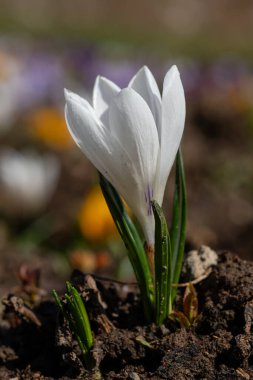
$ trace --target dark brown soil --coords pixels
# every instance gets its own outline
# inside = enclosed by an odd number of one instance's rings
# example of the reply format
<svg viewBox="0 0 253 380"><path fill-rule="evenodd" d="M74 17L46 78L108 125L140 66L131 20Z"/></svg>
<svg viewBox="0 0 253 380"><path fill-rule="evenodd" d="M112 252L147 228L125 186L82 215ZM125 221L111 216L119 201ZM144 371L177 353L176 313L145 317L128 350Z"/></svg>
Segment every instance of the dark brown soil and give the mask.
<svg viewBox="0 0 253 380"><path fill-rule="evenodd" d="M99 279L76 272L72 275L72 282L77 286L85 300L92 326L95 341L93 355L100 372L87 373L83 368L78 347L52 301L48 300L36 287L27 285L16 289L13 295L4 300L5 308L0 333L1 342L0 351L0 379L100 379L178 379L253 379L253 263L247 262L228 252L221 252L219 256L219 264L208 277L196 286L199 303L200 315L190 329L181 329L170 321L158 329L153 325L145 325L138 293L135 284L127 285ZM177 300L177 309L180 307L182 297L180 293Z"/></svg>

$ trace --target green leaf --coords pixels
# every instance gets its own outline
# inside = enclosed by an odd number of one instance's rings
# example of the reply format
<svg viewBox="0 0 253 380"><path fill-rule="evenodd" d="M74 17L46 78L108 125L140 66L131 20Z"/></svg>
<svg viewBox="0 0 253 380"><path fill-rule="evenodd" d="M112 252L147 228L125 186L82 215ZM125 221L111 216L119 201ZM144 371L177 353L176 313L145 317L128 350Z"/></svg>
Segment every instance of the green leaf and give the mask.
<svg viewBox="0 0 253 380"><path fill-rule="evenodd" d="M58 307L63 314L64 314L64 311L63 304L57 292L53 289L52 292L53 296Z"/></svg>
<svg viewBox="0 0 253 380"><path fill-rule="evenodd" d="M171 310L171 251L170 240L166 221L163 212L161 208L156 201L153 201L152 204L155 220L155 289L156 323L159 327L162 324L166 317L170 314Z"/></svg>
<svg viewBox="0 0 253 380"><path fill-rule="evenodd" d="M128 251L128 255L136 277L140 289L144 310L145 316L148 322L152 321L153 314L154 290L153 281L147 258L142 241L136 228L126 211L122 201L114 187L99 173L100 185L105 199L113 218L117 228Z"/></svg>
<svg viewBox="0 0 253 380"><path fill-rule="evenodd" d="M187 208L186 190L184 169L183 160L182 154L179 148L176 159L176 175L174 197L173 205L172 224L170 234L171 238L172 258L172 281L175 285L179 282L183 261L185 244L186 230ZM172 303L177 293L177 288L175 287L172 292Z"/></svg>
<svg viewBox="0 0 253 380"><path fill-rule="evenodd" d="M94 362L92 357L90 353L90 350L93 344L93 339L90 325L87 313L82 299L77 290L67 281L66 286L67 291L65 295L65 302L62 302L55 290L52 291L53 295L58 306L64 317L69 323L70 328L76 339L77 340L83 355L84 361L87 369L92 369L94 366Z"/></svg>
<svg viewBox="0 0 253 380"><path fill-rule="evenodd" d="M68 292L71 297L76 314L76 318L75 320L77 325L76 327L79 335L82 341L85 345L87 352L92 347L93 343L93 339L90 325L89 320L85 306L83 301L76 288L74 287L69 283L68 284Z"/></svg>

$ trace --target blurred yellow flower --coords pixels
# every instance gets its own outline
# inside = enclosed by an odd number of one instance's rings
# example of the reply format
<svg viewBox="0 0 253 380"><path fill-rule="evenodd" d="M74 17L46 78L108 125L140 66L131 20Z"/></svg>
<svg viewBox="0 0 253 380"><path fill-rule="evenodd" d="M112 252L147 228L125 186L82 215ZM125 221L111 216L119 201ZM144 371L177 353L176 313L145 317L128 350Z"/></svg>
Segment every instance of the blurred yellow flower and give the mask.
<svg viewBox="0 0 253 380"><path fill-rule="evenodd" d="M110 238L118 238L118 233L111 215L107 205L102 194L102 192L99 186L94 186L85 198L80 210L79 219L80 228L83 235L87 239L91 241L95 241L99 242L104 241Z"/></svg>
<svg viewBox="0 0 253 380"><path fill-rule="evenodd" d="M66 127L64 116L60 111L53 107L46 107L35 110L30 116L28 122L32 135L44 143L53 148L60 149L68 149L73 145L73 141Z"/></svg>

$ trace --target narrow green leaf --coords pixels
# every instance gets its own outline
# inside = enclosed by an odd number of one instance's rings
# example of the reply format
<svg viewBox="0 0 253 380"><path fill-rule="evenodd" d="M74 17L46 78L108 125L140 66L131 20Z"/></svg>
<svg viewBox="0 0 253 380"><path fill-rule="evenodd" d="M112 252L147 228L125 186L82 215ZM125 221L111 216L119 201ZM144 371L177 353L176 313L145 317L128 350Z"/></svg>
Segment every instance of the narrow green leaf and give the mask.
<svg viewBox="0 0 253 380"><path fill-rule="evenodd" d="M83 335L83 329L81 325L80 327L80 318L77 310L74 303L71 298L72 297L65 293L65 297L67 301L67 319L69 323L72 333L75 337L78 343L82 353L84 362L86 366L87 369L92 369L93 365L93 360L91 356L88 348L86 344L86 339Z"/></svg>
<svg viewBox="0 0 253 380"><path fill-rule="evenodd" d="M77 290L74 286L71 286L71 294L75 308L76 308L78 316L78 328L79 334L81 338L88 350L92 347L93 343L93 339L90 325L89 320L85 306L83 301Z"/></svg>
<svg viewBox="0 0 253 380"><path fill-rule="evenodd" d="M52 292L53 296L58 307L63 314L64 314L64 310L62 302L57 292L53 289Z"/></svg>
<svg viewBox="0 0 253 380"><path fill-rule="evenodd" d="M153 201L152 204L155 220L155 289L156 323L158 326L162 324L165 319L171 311L171 253L170 240L166 221L163 212L161 208L156 201Z"/></svg>
<svg viewBox="0 0 253 380"><path fill-rule="evenodd" d="M128 255L136 277L140 290L145 314L147 321L151 321L153 316L153 304L154 292L153 281L144 247L141 239L132 221L128 215L119 195L112 185L99 173L100 185L105 199L121 237L128 251Z"/></svg>
<svg viewBox="0 0 253 380"><path fill-rule="evenodd" d="M70 328L76 339L77 340L83 355L84 361L87 369L92 369L94 365L94 361L90 353L90 350L93 344L93 339L90 325L87 313L83 302L81 297L75 287L74 287L67 281L66 286L67 291L65 295L65 299L66 303L63 303L56 292L57 291L52 291L54 297L57 305L62 312L64 317L69 323Z"/></svg>
<svg viewBox="0 0 253 380"><path fill-rule="evenodd" d="M71 284L68 280L66 283L66 287L68 295L70 296L71 292L72 285Z"/></svg>
<svg viewBox="0 0 253 380"><path fill-rule="evenodd" d="M170 235L171 237L172 259L172 273L173 275L172 282L176 284L179 282L183 261L185 244L186 230L187 208L186 190L184 168L183 159L182 154L179 148L176 159L176 173L175 186L173 206L172 223ZM172 293L172 303L177 293L177 288L173 288Z"/></svg>

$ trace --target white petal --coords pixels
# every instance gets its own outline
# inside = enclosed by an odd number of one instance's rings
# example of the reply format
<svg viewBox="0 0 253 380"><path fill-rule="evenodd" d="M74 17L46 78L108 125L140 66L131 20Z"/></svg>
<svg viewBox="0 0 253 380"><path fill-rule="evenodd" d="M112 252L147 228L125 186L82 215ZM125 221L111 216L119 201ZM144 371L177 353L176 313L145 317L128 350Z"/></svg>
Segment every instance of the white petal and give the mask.
<svg viewBox="0 0 253 380"><path fill-rule="evenodd" d="M68 92L65 94L66 100L65 117L69 131L71 135L76 143L87 157L100 172L111 182L110 170L107 159L107 157L111 154L108 142L108 132L96 115L94 110L86 101L75 94Z"/></svg>
<svg viewBox="0 0 253 380"><path fill-rule="evenodd" d="M111 154L107 155L106 161L108 164L108 172L110 173L110 177L105 174L104 175L112 184L118 192L125 200L134 213L142 228L147 243L154 246L154 218L151 209L150 200L152 200L152 189L147 186L143 188L143 179L139 176L137 165L119 143L118 140L111 136L111 142L112 140L111 149L112 149Z"/></svg>
<svg viewBox="0 0 253 380"><path fill-rule="evenodd" d="M143 66L131 80L128 87L133 88L136 92L140 94L147 103L152 113L157 126L160 130L161 116L161 97L160 92L155 79L153 75L147 66Z"/></svg>
<svg viewBox="0 0 253 380"><path fill-rule="evenodd" d="M123 89L109 108L110 131L117 138L123 149L127 152L138 168L138 171L143 178L151 185L156 169L158 152L159 150L159 143L157 129L151 112L146 103L138 93L131 89Z"/></svg>
<svg viewBox="0 0 253 380"><path fill-rule="evenodd" d="M118 86L111 81L103 77L99 76L96 79L93 90L93 107L97 115L106 126L108 126L108 108L111 102L118 93L119 93L120 89Z"/></svg>
<svg viewBox="0 0 253 380"><path fill-rule="evenodd" d="M185 122L185 100L184 91L179 72L176 66L173 66L167 73L164 80L162 99L162 120L160 134L159 133L161 154L160 159L160 172L159 177L157 180L157 186L155 190L155 198L161 205L163 198L164 192L168 176L172 166L181 141Z"/></svg>
<svg viewBox="0 0 253 380"><path fill-rule="evenodd" d="M157 129L151 111L141 96L132 89L128 88L121 91L112 103L109 109L110 130L113 137L118 141L118 145L114 143L120 149L117 153L118 157L115 157L114 161L116 177L113 184L125 199L128 204L132 209L143 228L148 243L153 243L154 238L153 219L150 202L153 197L153 189L157 166L157 159L159 151L159 143ZM118 163L121 162L121 167Z"/></svg>
<svg viewBox="0 0 253 380"><path fill-rule="evenodd" d="M88 102L85 99L78 95L72 92L65 88L64 90L64 94L66 102L70 101L75 102L85 107L92 108Z"/></svg>

